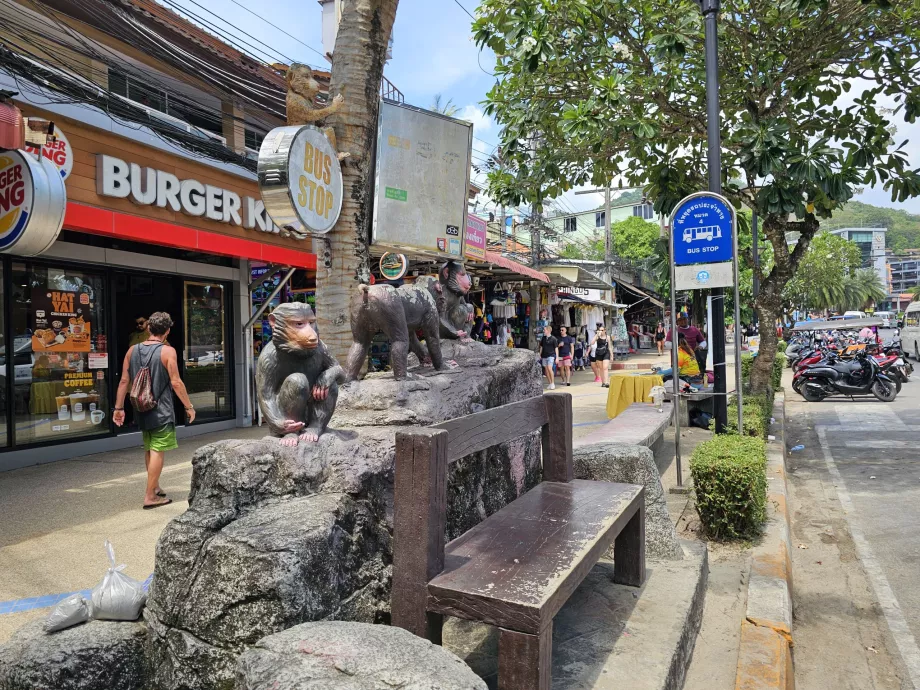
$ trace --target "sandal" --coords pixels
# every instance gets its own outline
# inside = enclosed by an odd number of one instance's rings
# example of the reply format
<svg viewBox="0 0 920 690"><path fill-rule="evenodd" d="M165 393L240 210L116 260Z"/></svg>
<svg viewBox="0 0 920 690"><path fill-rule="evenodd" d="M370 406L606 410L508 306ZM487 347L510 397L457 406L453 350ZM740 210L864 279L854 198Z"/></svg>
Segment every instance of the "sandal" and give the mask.
<svg viewBox="0 0 920 690"><path fill-rule="evenodd" d="M168 505L172 503L172 499L167 498L163 501L151 504L144 504L143 507L144 510L149 510Z"/></svg>
<svg viewBox="0 0 920 690"><path fill-rule="evenodd" d="M159 489L155 492L157 496L165 498L167 496L166 492L161 489Z"/></svg>

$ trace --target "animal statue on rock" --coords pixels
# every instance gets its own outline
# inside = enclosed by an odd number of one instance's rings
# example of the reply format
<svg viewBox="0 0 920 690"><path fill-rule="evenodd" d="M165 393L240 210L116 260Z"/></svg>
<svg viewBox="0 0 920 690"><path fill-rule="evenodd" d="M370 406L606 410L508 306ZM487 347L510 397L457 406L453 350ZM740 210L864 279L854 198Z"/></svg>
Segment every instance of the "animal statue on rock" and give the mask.
<svg viewBox="0 0 920 690"><path fill-rule="evenodd" d="M262 414L273 434L280 437L283 446L297 446L298 440L314 442L324 433L334 412L338 395L338 385L345 382L345 372L318 337L315 326L316 318L311 307L303 303L288 303L277 306L269 316L273 338L260 352L256 374L257 395Z"/></svg>
<svg viewBox="0 0 920 690"><path fill-rule="evenodd" d="M437 279L430 276L420 278L419 282L443 297L439 304L440 310L440 337L448 339L462 339L468 335L470 325L474 320L474 307L466 301L466 296L471 288L472 282L463 264L448 259L440 268Z"/></svg>
<svg viewBox="0 0 920 690"><path fill-rule="evenodd" d="M340 94L335 96L327 107L317 107L315 99L320 90L320 85L314 78L312 70L309 66L299 63L292 63L288 69L285 77L288 88L286 99L286 107L287 121L289 125L302 125L307 124L319 126L325 118L338 112L344 103L344 97ZM324 127L323 132L333 149L337 150L335 133L332 127ZM339 152L337 155L340 162L351 154Z"/></svg>
<svg viewBox="0 0 920 690"><path fill-rule="evenodd" d="M390 364L396 380L406 379L407 374L407 360L409 351L414 352L421 362L430 361L437 370L445 369L445 365L441 351L439 329L443 324L438 302L443 302L444 298L436 288L419 282L395 287L388 285L361 285L352 298L350 309L350 319L353 341L346 363L347 380L356 380L368 355L372 340L377 331L382 331L390 340ZM427 352L416 336L417 329L422 331L427 347Z"/></svg>

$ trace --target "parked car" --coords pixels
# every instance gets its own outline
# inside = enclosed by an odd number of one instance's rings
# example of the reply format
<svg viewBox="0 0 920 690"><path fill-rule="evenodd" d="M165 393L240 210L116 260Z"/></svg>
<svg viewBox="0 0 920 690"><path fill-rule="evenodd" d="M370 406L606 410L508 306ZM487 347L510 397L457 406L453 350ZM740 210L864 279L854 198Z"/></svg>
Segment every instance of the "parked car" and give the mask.
<svg viewBox="0 0 920 690"><path fill-rule="evenodd" d="M883 322L883 328L891 328L897 321L894 313L887 311L875 311L872 316L881 319Z"/></svg>
<svg viewBox="0 0 920 690"><path fill-rule="evenodd" d="M867 317L866 313L862 311L852 310L844 312L843 317L844 319L857 318L862 319Z"/></svg>
<svg viewBox="0 0 920 690"><path fill-rule="evenodd" d="M900 338L902 348L905 354L920 360L920 302L911 302L907 307L904 314L903 322L903 326L900 330Z"/></svg>

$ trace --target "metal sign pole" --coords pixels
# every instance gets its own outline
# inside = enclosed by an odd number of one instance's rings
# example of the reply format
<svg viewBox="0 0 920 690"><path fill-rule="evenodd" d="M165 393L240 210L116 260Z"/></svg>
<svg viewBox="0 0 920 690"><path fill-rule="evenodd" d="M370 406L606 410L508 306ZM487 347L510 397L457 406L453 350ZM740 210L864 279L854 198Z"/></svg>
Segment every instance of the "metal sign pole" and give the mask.
<svg viewBox="0 0 920 690"><path fill-rule="evenodd" d="M738 434L743 436L743 416L742 383L740 321L739 270L737 226L737 216L732 207L733 239L733 261L734 283L734 328L735 368L737 412L738 418Z"/></svg>
<svg viewBox="0 0 920 690"><path fill-rule="evenodd" d="M670 293L671 315L670 321L672 377L673 387L672 410L675 429L675 452L677 479L677 487L683 487L680 442L680 382L677 351L679 340L679 335L677 330L676 307L676 283L674 253L673 215L671 221L671 230L669 234Z"/></svg>

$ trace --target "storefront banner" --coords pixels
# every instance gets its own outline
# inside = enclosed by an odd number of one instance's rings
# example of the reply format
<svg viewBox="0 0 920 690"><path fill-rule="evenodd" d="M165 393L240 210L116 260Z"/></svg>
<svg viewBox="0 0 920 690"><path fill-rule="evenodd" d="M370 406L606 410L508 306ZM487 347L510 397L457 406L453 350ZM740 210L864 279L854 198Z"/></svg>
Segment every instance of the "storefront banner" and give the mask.
<svg viewBox="0 0 920 690"><path fill-rule="evenodd" d="M472 259L485 260L485 256L487 243L487 221L474 215L468 214L467 219L465 241L465 256Z"/></svg>
<svg viewBox="0 0 920 690"><path fill-rule="evenodd" d="M42 157L50 161L60 172L62 179L66 180L72 171L74 163L74 154L68 139L60 129L55 127L55 141L51 141L40 147L27 143L24 150L37 156L40 153Z"/></svg>
<svg viewBox="0 0 920 690"><path fill-rule="evenodd" d="M598 289L591 289L575 286L562 288L561 287L560 292L569 294L590 301L602 301L603 299L602 291Z"/></svg>
<svg viewBox="0 0 920 690"><path fill-rule="evenodd" d="M35 256L47 250L56 239L62 227L66 203L66 190L58 169L50 162L43 158L36 159L24 151L2 151L0 155L0 252L13 252L21 256Z"/></svg>
<svg viewBox="0 0 920 690"><path fill-rule="evenodd" d="M33 288L31 298L34 321L32 340L33 352L90 352L91 324L83 317L92 307L88 293L50 290L39 288Z"/></svg>

